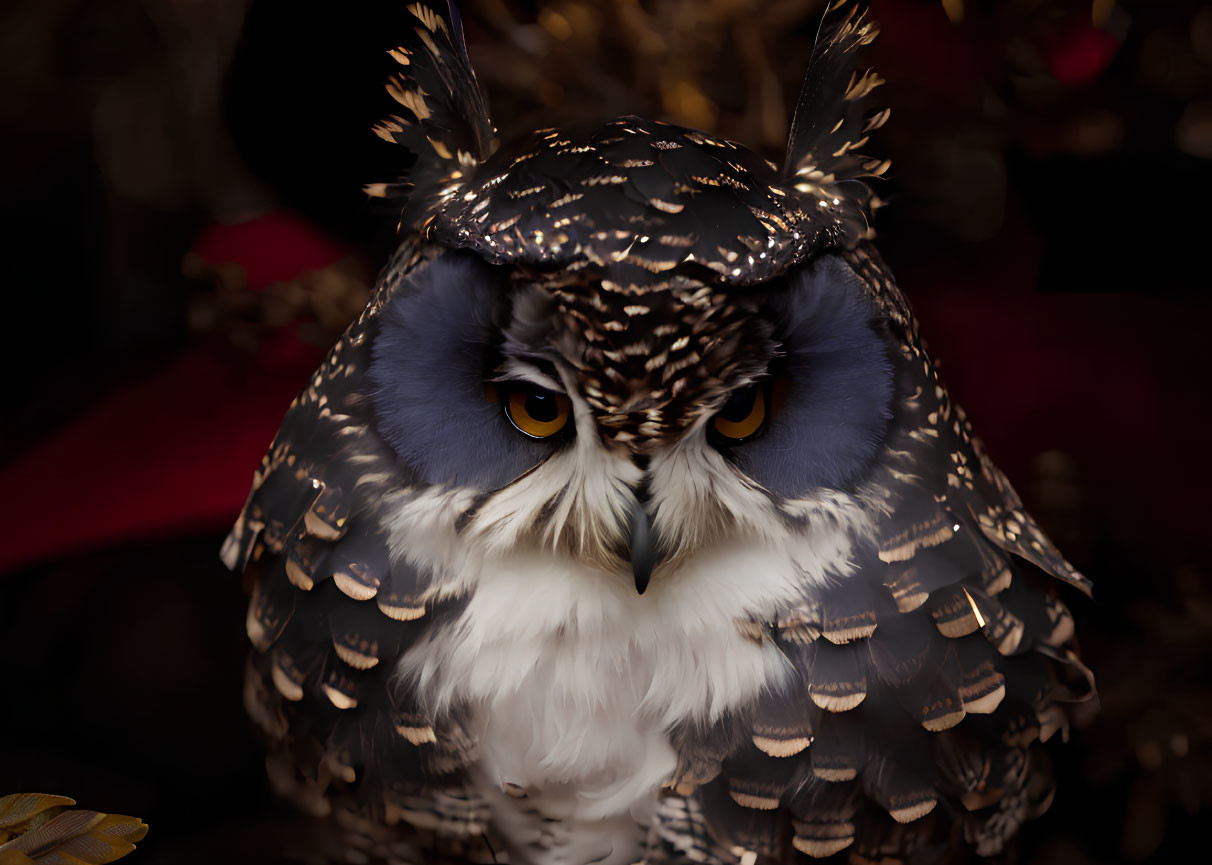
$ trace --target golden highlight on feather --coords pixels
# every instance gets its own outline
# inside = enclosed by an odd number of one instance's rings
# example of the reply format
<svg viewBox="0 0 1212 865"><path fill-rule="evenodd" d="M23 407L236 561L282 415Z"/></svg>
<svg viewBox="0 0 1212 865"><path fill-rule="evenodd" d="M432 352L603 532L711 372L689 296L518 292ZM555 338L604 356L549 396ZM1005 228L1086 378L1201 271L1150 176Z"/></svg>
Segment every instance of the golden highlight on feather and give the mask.
<svg viewBox="0 0 1212 865"><path fill-rule="evenodd" d="M412 744L418 746L425 744L433 744L437 742L436 733L432 725L414 726L406 726L402 725L396 727L396 732Z"/></svg>
<svg viewBox="0 0 1212 865"><path fill-rule="evenodd" d="M830 642L836 645L843 645L857 640L870 638L876 630L877 624L873 622L869 624L854 624L847 627L822 629L820 635Z"/></svg>
<svg viewBox="0 0 1212 865"><path fill-rule="evenodd" d="M757 748L770 756L782 758L793 756L807 749L813 741L811 737L798 737L783 739L778 739L766 736L754 735L751 740Z"/></svg>
<svg viewBox="0 0 1212 865"><path fill-rule="evenodd" d="M279 663L275 661L271 668L271 678L278 691L289 701L296 702L303 699L304 693L302 686L287 675Z"/></svg>
<svg viewBox="0 0 1212 865"><path fill-rule="evenodd" d="M421 91L407 89L408 84L407 80L398 75L392 75L385 84L385 89L395 101L412 112L417 121L423 121L430 117L432 113Z"/></svg>
<svg viewBox="0 0 1212 865"><path fill-rule="evenodd" d="M865 684L861 689L851 690L841 687L823 690L821 686L815 684L809 688L810 699L819 707L831 712L840 713L848 711L855 708L862 703L866 696ZM831 690L836 692L830 694Z"/></svg>
<svg viewBox="0 0 1212 865"><path fill-rule="evenodd" d="M419 28L414 31L416 35L424 45L431 55L435 57L440 57L441 52L437 45L428 31Z"/></svg>
<svg viewBox="0 0 1212 865"><path fill-rule="evenodd" d="M853 824L845 824L849 827L849 833L843 837L833 838L824 840L813 838L806 838L799 835L793 836L792 843L795 849L813 858L826 858L840 852L855 842Z"/></svg>
<svg viewBox="0 0 1212 865"><path fill-rule="evenodd" d="M1023 622L1005 613L1003 617L991 620L983 629L986 637L999 653L1005 656L1013 655L1017 652L1025 632L1025 626Z"/></svg>
<svg viewBox="0 0 1212 865"><path fill-rule="evenodd" d="M386 121L381 121L372 126L372 132L380 139L388 143L395 144L396 143L395 133L402 132L402 126L398 123Z"/></svg>
<svg viewBox="0 0 1212 865"><path fill-rule="evenodd" d="M330 522L324 515L317 513L313 510L309 510L304 516L305 529L311 535L324 541L334 541L343 536L344 532L343 520L339 521L334 520Z"/></svg>
<svg viewBox="0 0 1212 865"><path fill-rule="evenodd" d="M963 588L964 594L975 617L978 627L983 628L986 623L970 593L967 588Z"/></svg>
<svg viewBox="0 0 1212 865"><path fill-rule="evenodd" d="M893 563L907 561L913 557L918 550L935 546L951 539L955 533L951 525L943 525L927 534L910 538L901 543L886 549L881 549L878 553L880 560L886 563Z"/></svg>
<svg viewBox="0 0 1212 865"><path fill-rule="evenodd" d="M734 790L729 790L730 797L738 804L744 807L756 810L774 810L779 807L780 801L778 797L764 796L742 792Z"/></svg>
<svg viewBox="0 0 1212 865"><path fill-rule="evenodd" d="M355 600L364 601L375 597L378 592L378 586L367 583L357 579L350 571L339 570L333 572L332 576L334 583L343 594Z"/></svg>
<svg viewBox="0 0 1212 865"><path fill-rule="evenodd" d="M972 714L990 714L995 711L1005 697L1006 692L1005 685L1003 684L993 690L973 700L965 700L963 704L966 711Z"/></svg>
<svg viewBox="0 0 1212 865"><path fill-rule="evenodd" d="M447 26L445 20L428 7L420 3L413 3L406 8L431 32L441 31L448 34Z"/></svg>
<svg viewBox="0 0 1212 865"><path fill-rule="evenodd" d="M285 563L285 569L287 577L292 584L298 588L305 591L310 591L314 586L314 581L311 576L304 571L301 565L293 559L288 558Z"/></svg>
<svg viewBox="0 0 1212 865"><path fill-rule="evenodd" d="M971 607L961 606L962 600L952 599L947 605L931 611L939 632L945 636L953 639L967 636L974 633L982 627L975 612Z"/></svg>
<svg viewBox="0 0 1212 865"><path fill-rule="evenodd" d="M889 589L899 613L909 613L921 607L929 597L929 593L923 590L920 583L914 578L909 578L907 574L905 579L890 583L885 581L885 586Z"/></svg>
<svg viewBox="0 0 1212 865"><path fill-rule="evenodd" d="M896 822L904 824L912 822L922 818L934 810L938 803L936 799L929 799L929 800L912 805L900 808L890 809L889 814Z"/></svg>
<svg viewBox="0 0 1212 865"><path fill-rule="evenodd" d="M368 670L379 664L379 658L359 652L333 639L333 648L342 661L359 670Z"/></svg>
<svg viewBox="0 0 1212 865"><path fill-rule="evenodd" d="M966 713L962 707L959 710L923 720L922 725L925 729L931 732L940 732L954 727L960 723L964 718Z"/></svg>
<svg viewBox="0 0 1212 865"><path fill-rule="evenodd" d="M335 707L342 710L347 710L355 708L358 704L357 698L352 695L344 693L332 685L325 684L321 687L324 693Z"/></svg>
<svg viewBox="0 0 1212 865"><path fill-rule="evenodd" d="M377 601L378 609L387 617L397 621L414 621L424 617L426 613L426 608L424 605L418 606L402 606L386 604L380 596Z"/></svg>

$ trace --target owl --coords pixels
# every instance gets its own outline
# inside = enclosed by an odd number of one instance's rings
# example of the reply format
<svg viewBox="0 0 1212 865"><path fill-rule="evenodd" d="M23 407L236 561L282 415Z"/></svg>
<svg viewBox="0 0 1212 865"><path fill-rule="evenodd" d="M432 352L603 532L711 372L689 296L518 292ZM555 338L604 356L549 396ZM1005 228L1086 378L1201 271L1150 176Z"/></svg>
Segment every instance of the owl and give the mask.
<svg viewBox="0 0 1212 865"><path fill-rule="evenodd" d="M221 555L251 589L246 705L269 742L273 786L316 816L333 812L358 840L350 861L568 863L781 863L818 858L935 862L1000 853L1024 821L1047 808L1052 788L1043 742L1068 730L1068 704L1094 699L1093 677L1080 660L1059 584L1090 589L1036 525L942 387L907 303L872 245L873 179L889 167L858 152L890 115L871 104L880 77L856 62L878 31L861 3L830 3L806 75L782 165L705 132L633 116L535 133L499 148L452 6L410 5L411 28L389 52L399 66L386 88L399 107L375 131L413 153L406 178L367 190L399 203L401 242L369 302L289 409Z"/></svg>

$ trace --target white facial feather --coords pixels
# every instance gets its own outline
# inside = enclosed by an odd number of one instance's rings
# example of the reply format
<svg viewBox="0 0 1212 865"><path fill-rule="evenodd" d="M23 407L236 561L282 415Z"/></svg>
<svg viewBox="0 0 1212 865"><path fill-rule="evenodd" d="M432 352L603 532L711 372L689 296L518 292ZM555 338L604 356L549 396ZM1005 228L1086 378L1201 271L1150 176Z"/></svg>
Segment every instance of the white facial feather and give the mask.
<svg viewBox="0 0 1212 865"><path fill-rule="evenodd" d="M684 555L709 551L714 558L720 548L752 547L755 555L770 551L793 567L780 566L779 573L802 592L806 585L822 586L849 572L848 558L854 538L872 535L872 521L858 500L840 491L823 490L814 495L775 504L766 491L735 469L706 439L704 418L666 453L653 460L651 486L656 530L672 547L664 570L678 573Z"/></svg>

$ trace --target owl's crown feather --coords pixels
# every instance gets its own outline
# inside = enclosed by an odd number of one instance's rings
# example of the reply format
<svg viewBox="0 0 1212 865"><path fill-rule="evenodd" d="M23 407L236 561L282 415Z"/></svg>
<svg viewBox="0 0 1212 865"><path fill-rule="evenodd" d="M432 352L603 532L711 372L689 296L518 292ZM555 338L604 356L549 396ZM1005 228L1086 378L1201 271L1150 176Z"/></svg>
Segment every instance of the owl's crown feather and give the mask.
<svg viewBox="0 0 1212 865"><path fill-rule="evenodd" d="M498 154L484 101L470 65L453 3L437 11L419 2L408 7L418 22L409 43L390 52L403 67L388 81L387 90L404 110L375 127L381 138L404 145L418 156L404 183L367 186L372 195L408 194L400 224L447 246L473 249L490 261L564 266L583 262L637 284L661 281L653 277L681 268L702 281L745 285L765 281L827 248L849 247L871 236L871 213L878 203L863 180L884 174L889 163L860 156L857 151L888 118L888 112L871 109L869 96L882 79L855 66L856 54L875 39L879 29L866 16L866 3L842 0L829 6L810 60L782 169L738 144L699 131L634 117L619 118L601 125L539 130Z"/></svg>

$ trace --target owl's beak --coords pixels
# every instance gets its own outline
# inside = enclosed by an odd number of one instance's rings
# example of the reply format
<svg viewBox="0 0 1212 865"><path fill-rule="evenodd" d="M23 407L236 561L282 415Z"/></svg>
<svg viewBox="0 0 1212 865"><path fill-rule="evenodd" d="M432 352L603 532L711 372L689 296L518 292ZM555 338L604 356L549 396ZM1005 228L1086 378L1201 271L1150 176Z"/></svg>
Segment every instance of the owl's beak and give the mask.
<svg viewBox="0 0 1212 865"><path fill-rule="evenodd" d="M629 553L637 592L642 595L648 586L654 568L658 558L655 536L652 530L651 520L644 502L638 498L633 503L629 528Z"/></svg>

